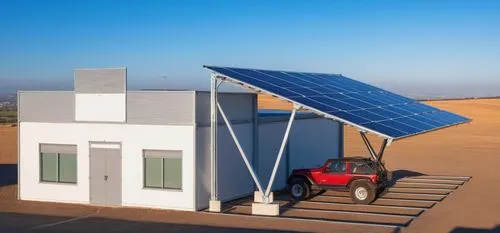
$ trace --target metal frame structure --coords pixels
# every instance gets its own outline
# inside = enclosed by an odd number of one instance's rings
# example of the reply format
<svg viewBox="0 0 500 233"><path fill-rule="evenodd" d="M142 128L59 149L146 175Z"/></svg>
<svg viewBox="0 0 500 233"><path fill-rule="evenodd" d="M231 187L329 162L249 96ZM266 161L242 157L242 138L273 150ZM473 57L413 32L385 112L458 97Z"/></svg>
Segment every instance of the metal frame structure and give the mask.
<svg viewBox="0 0 500 233"><path fill-rule="evenodd" d="M240 143L233 129L231 122L228 118L218 100L218 89L221 84L226 81L234 84L234 81L224 76L220 76L216 73L211 73L211 115L211 160L211 201L218 201L218 187L217 183L218 179L217 156L217 141L218 113L220 113L241 156L258 190L262 195L262 200L266 203L270 203L271 198L270 197L271 191L281 159L288 141L291 128L297 112L302 106L293 102L293 109L289 119L273 169L271 175L269 182L265 190L254 169ZM392 138L384 137L383 142L377 154L366 135L366 132L361 129L360 134L368 150L371 157L374 161L381 161L386 147L392 143ZM261 92L258 89L250 88L248 89L259 92Z"/></svg>
<svg viewBox="0 0 500 233"><path fill-rule="evenodd" d="M312 107L292 100L286 97L266 90L253 85L218 72L210 67L204 66L210 70L212 82L211 91L211 164L212 171L211 176L211 201L215 202L219 201L217 195L217 138L217 112L220 111L224 121L255 183L257 188L262 195L262 201L266 204L270 204L270 194L277 170L287 143L289 135L295 116L297 110L301 108L314 113L325 118L338 122L343 128L344 124L355 127L358 129L372 160L379 163L386 170L385 165L381 162L386 148L391 145L393 141L412 136L418 133L409 134L402 137L396 138L387 135L351 122L328 113L319 110ZM261 183L255 173L254 169L250 163L234 132L231 124L217 100L217 93L220 79L221 82L227 82L251 91L258 93L264 93L284 100L293 104L294 107L287 126L272 172L270 179L265 192ZM384 139L377 153L366 135L368 133L372 133ZM425 131L419 132L418 134L452 126L460 123L444 126Z"/></svg>
<svg viewBox="0 0 500 233"><path fill-rule="evenodd" d="M262 183L259 179L254 169L240 143L233 129L231 122L228 118L218 100L217 95L219 86L225 81L225 78L212 74L211 77L211 197L210 201L218 201L217 170L217 121L218 113L219 111L229 131L231 136L239 151L241 156L259 191L262 195L262 200L268 205L271 201L270 195L277 171L287 144L291 128L295 119L296 113L301 107L299 105L295 105L290 116L284 136L276 159L269 182L265 190L263 188Z"/></svg>
<svg viewBox="0 0 500 233"><path fill-rule="evenodd" d="M381 145L378 153L376 153L368 138L367 137L365 132L361 131L360 132L361 138L362 138L370 154L370 155L374 161L381 161L382 158L386 147L390 145L390 141L386 138L383 139L382 145Z"/></svg>
<svg viewBox="0 0 500 233"><path fill-rule="evenodd" d="M235 84L233 80L227 77L218 75L217 73L211 73L211 88L210 92L211 100L210 117L211 115L211 151L210 155L211 167L211 201L219 201L218 196L218 182L217 141L218 113L220 113L241 156L258 190L262 195L262 200L266 203L270 203L270 197L271 191L280 162L289 138L290 131L297 112L302 106L296 103L292 102L294 107L290 116L284 136L275 162L269 182L265 190L254 169L240 143L233 129L231 122L228 118L218 100L218 91L219 87L223 82L227 82ZM392 138L384 137L383 142L377 154L366 136L366 131L360 130L360 134L371 156L374 161L381 161L385 148L392 143ZM259 89L246 87L249 89L257 92L261 92ZM242 83L235 83L240 85Z"/></svg>

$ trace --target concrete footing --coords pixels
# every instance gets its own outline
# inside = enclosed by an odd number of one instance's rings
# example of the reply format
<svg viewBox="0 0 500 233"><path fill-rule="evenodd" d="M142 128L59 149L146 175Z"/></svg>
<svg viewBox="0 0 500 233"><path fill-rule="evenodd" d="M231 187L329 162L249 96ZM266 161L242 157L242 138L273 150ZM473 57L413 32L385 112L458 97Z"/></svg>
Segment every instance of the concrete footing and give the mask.
<svg viewBox="0 0 500 233"><path fill-rule="evenodd" d="M263 195L263 193L259 191L255 191L254 194L254 202L259 203L265 203ZM274 202L274 197L273 192L270 192L269 199L268 203L270 203Z"/></svg>
<svg viewBox="0 0 500 233"><path fill-rule="evenodd" d="M256 215L275 216L279 216L280 213L279 208L279 204L277 203L267 203L269 204L261 203L252 203L252 215Z"/></svg>
<svg viewBox="0 0 500 233"><path fill-rule="evenodd" d="M221 212L221 201L217 200L210 200L209 203L209 211L212 212Z"/></svg>

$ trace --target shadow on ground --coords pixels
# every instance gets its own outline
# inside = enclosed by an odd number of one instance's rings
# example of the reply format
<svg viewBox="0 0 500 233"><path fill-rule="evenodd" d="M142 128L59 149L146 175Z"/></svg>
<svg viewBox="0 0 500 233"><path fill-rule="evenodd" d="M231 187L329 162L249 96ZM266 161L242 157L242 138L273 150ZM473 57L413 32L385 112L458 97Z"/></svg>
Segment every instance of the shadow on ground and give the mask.
<svg viewBox="0 0 500 233"><path fill-rule="evenodd" d="M0 164L0 187L17 184L17 164Z"/></svg>
<svg viewBox="0 0 500 233"><path fill-rule="evenodd" d="M289 231L267 230L238 228L222 227L194 225L171 223L145 222L109 219L91 215L73 219L69 217L61 217L14 213L0 213L0 232L52 232L56 233L89 232L95 233L102 232L135 232L149 232L153 233L158 232L166 233L173 232L183 232L192 233L196 232L213 233L217 232L226 233L254 233L291 232Z"/></svg>
<svg viewBox="0 0 500 233"><path fill-rule="evenodd" d="M426 174L418 172L406 170L394 170L396 171L392 171L392 181L395 182L401 179L410 177L421 176L426 175Z"/></svg>
<svg viewBox="0 0 500 233"><path fill-rule="evenodd" d="M462 227L458 227L452 230L450 233L500 233L500 225L498 225L494 228L490 229L470 228Z"/></svg>

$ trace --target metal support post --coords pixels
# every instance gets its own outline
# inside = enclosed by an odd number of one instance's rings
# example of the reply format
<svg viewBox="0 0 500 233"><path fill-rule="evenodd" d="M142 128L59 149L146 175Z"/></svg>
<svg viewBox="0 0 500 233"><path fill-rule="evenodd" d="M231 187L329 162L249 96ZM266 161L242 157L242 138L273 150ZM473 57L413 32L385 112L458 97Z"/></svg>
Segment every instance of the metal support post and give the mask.
<svg viewBox="0 0 500 233"><path fill-rule="evenodd" d="M218 201L217 178L217 121L217 107L218 103L217 96L217 83L218 85L217 77L212 73L211 80L211 90L210 94L211 94L210 98L211 104L210 108L211 114L210 112L211 122L211 151L210 155L211 171L211 201Z"/></svg>
<svg viewBox="0 0 500 233"><path fill-rule="evenodd" d="M264 196L264 201L265 203L269 203L269 196L276 174L278 168L286 145L287 143L291 127L296 115L297 108L294 107L289 120L288 123L280 148L271 176L265 193Z"/></svg>
<svg viewBox="0 0 500 233"><path fill-rule="evenodd" d="M374 149L373 148L371 144L366 136L365 132L360 131L360 134L370 154L370 155L374 161L377 161L378 159Z"/></svg>
<svg viewBox="0 0 500 233"><path fill-rule="evenodd" d="M340 122L338 122L339 128L338 149L338 155L339 159L343 159L344 157L344 148L345 150L344 139L345 135L344 130L344 123Z"/></svg>
<svg viewBox="0 0 500 233"><path fill-rule="evenodd" d="M380 162L381 161L386 147L388 143L388 139L384 139L378 153L377 158Z"/></svg>
<svg viewBox="0 0 500 233"><path fill-rule="evenodd" d="M228 120L222 108L219 103L217 103L217 107L220 112L233 139L239 151L241 156L245 163L253 179L257 186L258 190L263 194L263 190L260 182L254 171L252 166L249 162L246 155L237 138L233 130L231 122Z"/></svg>

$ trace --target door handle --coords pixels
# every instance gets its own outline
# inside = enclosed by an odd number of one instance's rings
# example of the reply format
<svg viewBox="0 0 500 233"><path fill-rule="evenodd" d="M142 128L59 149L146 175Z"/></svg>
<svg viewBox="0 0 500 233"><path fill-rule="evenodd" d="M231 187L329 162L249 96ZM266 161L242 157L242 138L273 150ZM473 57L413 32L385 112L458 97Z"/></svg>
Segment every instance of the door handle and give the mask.
<svg viewBox="0 0 500 233"><path fill-rule="evenodd" d="M107 182L108 177L106 174L104 177L105 182L106 180Z"/></svg>

